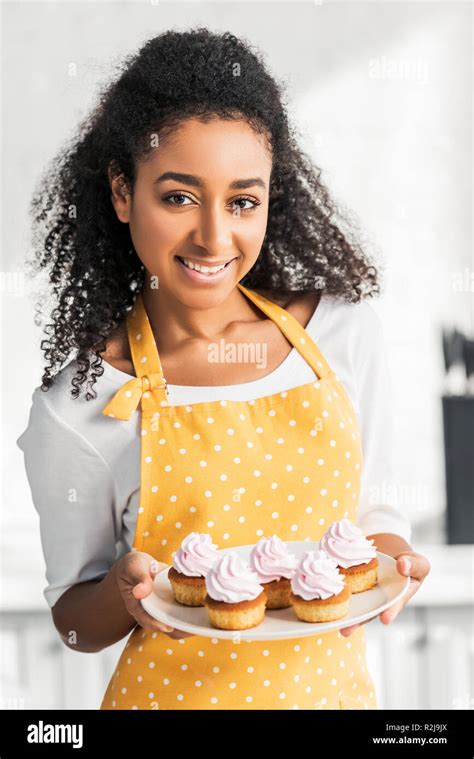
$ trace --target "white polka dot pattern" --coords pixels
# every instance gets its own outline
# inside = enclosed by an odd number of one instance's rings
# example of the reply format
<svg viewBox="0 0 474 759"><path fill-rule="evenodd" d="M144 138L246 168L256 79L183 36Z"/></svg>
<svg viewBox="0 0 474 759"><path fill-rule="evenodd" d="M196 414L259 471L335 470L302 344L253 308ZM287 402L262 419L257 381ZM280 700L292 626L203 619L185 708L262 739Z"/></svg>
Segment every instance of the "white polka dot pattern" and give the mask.
<svg viewBox="0 0 474 759"><path fill-rule="evenodd" d="M102 413L117 419L129 419L141 400L142 422L141 496L133 549L149 553L167 564L190 531L208 532L221 548L256 542L262 536L277 534L283 540L318 540L331 522L346 517L355 520L360 487L362 452L356 416L347 394L310 336L291 314L239 284L240 289L274 321L313 368L319 380L276 394L247 401L204 402L185 406L167 405L163 372L142 298L138 297L128 320L130 345L137 377L120 389ZM348 640L335 631L321 635L281 641L243 641L193 636L178 640L137 626L130 636L109 683L100 709L373 709L378 708L365 656L365 632L362 626Z"/></svg>

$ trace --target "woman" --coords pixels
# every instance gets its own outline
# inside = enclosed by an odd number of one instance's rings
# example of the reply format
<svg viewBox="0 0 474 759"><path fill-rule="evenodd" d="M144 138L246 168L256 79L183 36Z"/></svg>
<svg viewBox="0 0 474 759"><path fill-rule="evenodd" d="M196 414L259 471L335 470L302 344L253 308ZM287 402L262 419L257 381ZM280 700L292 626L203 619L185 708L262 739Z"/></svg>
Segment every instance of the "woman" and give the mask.
<svg viewBox="0 0 474 759"><path fill-rule="evenodd" d="M428 561L410 548L410 525L392 505L369 502L369 484L387 475L389 422L383 345L375 313L363 299L379 292L377 273L342 224L314 165L300 152L290 129L280 90L256 51L230 34L215 34L200 28L185 33L167 32L148 41L104 94L75 141L51 167L33 204L37 231L37 266L48 269L56 303L43 347L47 361L41 388L35 390L28 428L20 439L35 505L39 513L49 586L44 591L63 642L75 650L97 652L131 633L103 698L101 709L203 709L378 708L372 681L366 665L363 626L294 640L238 642L190 635L157 622L145 612L139 601L151 592L153 579L190 531L210 533L220 547L253 543L262 535L278 534L283 540L318 540L330 523L348 516L373 539L378 550L396 557L398 571L412 580L404 600L380 616L388 624L417 589L429 570ZM238 360L214 359L216 346L236 348ZM74 347L76 357L60 370ZM248 355L238 353L243 344L253 349Z"/></svg>

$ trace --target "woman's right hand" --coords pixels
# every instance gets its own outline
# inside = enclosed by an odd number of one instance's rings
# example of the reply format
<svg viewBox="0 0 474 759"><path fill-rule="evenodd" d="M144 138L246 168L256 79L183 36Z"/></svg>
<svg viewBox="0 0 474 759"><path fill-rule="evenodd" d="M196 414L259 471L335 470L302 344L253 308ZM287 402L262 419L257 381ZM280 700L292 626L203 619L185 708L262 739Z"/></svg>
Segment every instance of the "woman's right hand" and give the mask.
<svg viewBox="0 0 474 759"><path fill-rule="evenodd" d="M115 563L115 573L118 587L124 601L125 606L130 615L135 618L138 624L147 629L166 633L172 638L177 639L191 636L192 634L169 626L155 619L146 612L140 601L152 592L155 575L168 565L158 561L148 553L136 551L127 553Z"/></svg>

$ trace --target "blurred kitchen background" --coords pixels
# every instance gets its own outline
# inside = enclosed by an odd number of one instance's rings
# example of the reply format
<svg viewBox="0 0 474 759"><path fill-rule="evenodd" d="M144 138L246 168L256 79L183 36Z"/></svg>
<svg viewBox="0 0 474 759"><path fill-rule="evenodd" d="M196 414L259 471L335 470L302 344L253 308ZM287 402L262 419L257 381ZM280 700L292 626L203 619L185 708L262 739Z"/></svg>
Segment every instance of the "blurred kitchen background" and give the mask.
<svg viewBox="0 0 474 759"><path fill-rule="evenodd" d="M26 426L33 389L41 383L40 332L33 324L33 294L22 267L29 243L28 201L40 171L94 102L97 88L113 64L148 37L170 27L181 29L197 24L247 37L264 52L275 75L286 82L303 146L313 156L335 198L354 215L370 254L375 255L383 276L384 295L371 302L383 320L392 375L397 433L397 481L386 485L395 489L398 506L413 524L412 548L429 557L433 570L423 587L394 623L385 627L377 620L367 625L368 656L381 708L473 709L474 705L473 565L474 463L474 394L467 395L465 360L472 362L474 319L474 260L472 234L472 3L459 2L291 2L168 3L161 2L40 2L3 4L2 56L3 80L3 233L0 284L2 323L0 332L3 469L1 486L0 681L1 708L97 708L125 640L98 654L75 653L61 643L43 595L45 580L38 523L16 439Z"/></svg>

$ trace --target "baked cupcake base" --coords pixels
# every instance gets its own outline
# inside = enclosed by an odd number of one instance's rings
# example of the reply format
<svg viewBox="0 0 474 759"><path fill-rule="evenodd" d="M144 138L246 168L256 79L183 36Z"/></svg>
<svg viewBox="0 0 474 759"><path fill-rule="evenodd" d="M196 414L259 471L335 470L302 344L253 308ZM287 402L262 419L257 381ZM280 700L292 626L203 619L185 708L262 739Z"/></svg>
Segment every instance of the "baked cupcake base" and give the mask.
<svg viewBox="0 0 474 759"><path fill-rule="evenodd" d="M267 597L266 604L266 609L283 609L291 606L291 600L290 596L291 592L291 580L283 577L282 578L266 583L261 583L261 584L265 591Z"/></svg>
<svg viewBox="0 0 474 759"><path fill-rule="evenodd" d="M346 568L338 566L339 572L344 575L346 585L352 593L357 593L365 591L375 586L378 580L378 568L379 564L378 560L375 556L366 564L361 564Z"/></svg>
<svg viewBox="0 0 474 759"><path fill-rule="evenodd" d="M207 592L205 578L200 576L189 576L179 572L174 567L170 567L168 574L168 578L172 587L175 600L182 605L194 607L204 606L204 602Z"/></svg>
<svg viewBox="0 0 474 759"><path fill-rule="evenodd" d="M327 622L337 620L347 615L351 591L346 585L341 592L326 599L314 599L306 600L291 592L291 602L296 615L301 621L310 622Z"/></svg>
<svg viewBox="0 0 474 759"><path fill-rule="evenodd" d="M265 613L266 599L266 594L263 590L260 595L254 599L233 603L228 603L216 600L212 598L207 594L205 598L205 605L208 612L210 622L215 628L230 630L241 630L257 626L263 621Z"/></svg>

